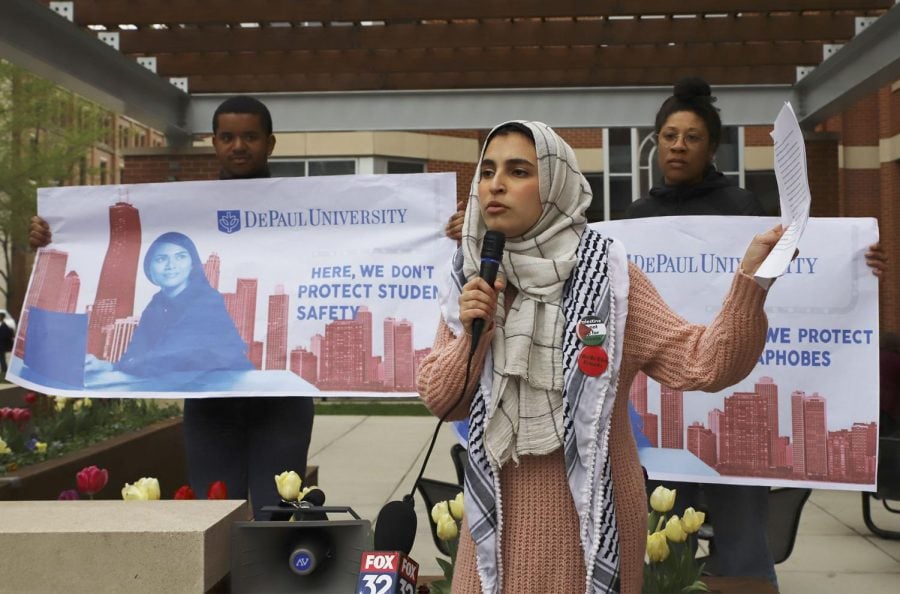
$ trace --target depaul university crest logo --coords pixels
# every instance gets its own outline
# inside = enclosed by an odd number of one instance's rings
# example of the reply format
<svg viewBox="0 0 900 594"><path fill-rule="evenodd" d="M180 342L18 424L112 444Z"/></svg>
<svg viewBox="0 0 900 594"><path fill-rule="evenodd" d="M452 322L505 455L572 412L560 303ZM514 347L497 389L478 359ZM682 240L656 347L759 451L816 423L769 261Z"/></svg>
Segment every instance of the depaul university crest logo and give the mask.
<svg viewBox="0 0 900 594"><path fill-rule="evenodd" d="M224 233L229 234L239 231L241 229L240 210L219 210L217 216L219 230Z"/></svg>

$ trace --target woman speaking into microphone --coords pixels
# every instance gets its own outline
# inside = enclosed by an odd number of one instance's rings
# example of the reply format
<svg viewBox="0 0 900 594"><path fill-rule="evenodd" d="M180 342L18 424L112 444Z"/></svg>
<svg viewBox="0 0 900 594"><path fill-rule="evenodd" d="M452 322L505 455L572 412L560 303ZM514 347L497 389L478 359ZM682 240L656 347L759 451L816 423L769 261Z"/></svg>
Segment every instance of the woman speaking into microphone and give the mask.
<svg viewBox="0 0 900 594"><path fill-rule="evenodd" d="M644 481L627 413L628 389L637 370L677 389L714 391L738 382L751 371L764 345L767 322L763 309L766 293L751 277L783 233L780 226L753 237L719 314L708 327L689 323L670 310L641 271L628 263L623 245L587 228L585 212L593 196L570 147L548 126L539 122L509 122L492 129L484 145L464 215L462 244L453 260L449 294L444 296L441 321L432 353L422 362L418 378L420 396L435 415L452 419L470 418L465 494L465 518L452 588L459 593L640 592L646 536ZM491 285L478 276L482 240L489 228L507 236L500 277ZM484 320L485 326L477 345L471 345L473 321Z"/></svg>

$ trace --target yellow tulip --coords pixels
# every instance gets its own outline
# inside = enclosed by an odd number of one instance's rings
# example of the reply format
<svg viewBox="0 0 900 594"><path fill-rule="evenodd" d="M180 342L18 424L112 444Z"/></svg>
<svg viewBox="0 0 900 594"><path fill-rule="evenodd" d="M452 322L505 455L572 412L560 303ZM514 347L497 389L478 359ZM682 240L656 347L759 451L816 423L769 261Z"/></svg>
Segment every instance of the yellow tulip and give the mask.
<svg viewBox="0 0 900 594"><path fill-rule="evenodd" d="M67 399L63 397L55 396L55 401L54 405L57 412L62 412L65 408L67 403Z"/></svg>
<svg viewBox="0 0 900 594"><path fill-rule="evenodd" d="M445 516L449 516L450 514L448 501L442 501L436 504L435 504L431 511L431 517L435 524L439 524L440 520Z"/></svg>
<svg viewBox="0 0 900 594"><path fill-rule="evenodd" d="M123 500L148 500L147 493L143 489L139 488L137 484L132 484L126 483L121 491Z"/></svg>
<svg viewBox="0 0 900 594"><path fill-rule="evenodd" d="M286 501L296 501L300 495L301 477L294 471L285 471L275 476L274 479L276 483L277 490L281 498Z"/></svg>
<svg viewBox="0 0 900 594"><path fill-rule="evenodd" d="M0 454L9 454L11 453L11 449L9 448L7 443L1 438L0 439Z"/></svg>
<svg viewBox="0 0 900 594"><path fill-rule="evenodd" d="M156 478L148 477L141 477L134 485L145 492L147 500L160 500L160 488L158 480Z"/></svg>
<svg viewBox="0 0 900 594"><path fill-rule="evenodd" d="M89 397L86 397L81 400L83 407L90 408L92 405L92 401Z"/></svg>
<svg viewBox="0 0 900 594"><path fill-rule="evenodd" d="M674 506L677 490L670 490L660 485L653 492L650 497L650 504L652 509L660 513L665 513L671 510Z"/></svg>
<svg viewBox="0 0 900 594"><path fill-rule="evenodd" d="M669 548L667 542L665 532L656 532L649 535L647 539L646 551L649 558L652 562L663 562L669 555Z"/></svg>
<svg viewBox="0 0 900 594"><path fill-rule="evenodd" d="M667 522L666 521L665 532L666 537L673 542L684 542L687 538L687 534L683 528L681 521L678 516L671 516Z"/></svg>
<svg viewBox="0 0 900 594"><path fill-rule="evenodd" d="M445 541L449 541L458 537L458 527L456 522L450 514L443 516L437 524L436 531L438 538Z"/></svg>
<svg viewBox="0 0 900 594"><path fill-rule="evenodd" d="M697 532L703 524L705 520L705 513L696 511L692 507L688 507L684 512L682 518L682 526L687 533L690 534Z"/></svg>
<svg viewBox="0 0 900 594"><path fill-rule="evenodd" d="M464 515L464 503L463 492L459 492L454 500L448 501L449 510L454 519L458 520L462 520Z"/></svg>

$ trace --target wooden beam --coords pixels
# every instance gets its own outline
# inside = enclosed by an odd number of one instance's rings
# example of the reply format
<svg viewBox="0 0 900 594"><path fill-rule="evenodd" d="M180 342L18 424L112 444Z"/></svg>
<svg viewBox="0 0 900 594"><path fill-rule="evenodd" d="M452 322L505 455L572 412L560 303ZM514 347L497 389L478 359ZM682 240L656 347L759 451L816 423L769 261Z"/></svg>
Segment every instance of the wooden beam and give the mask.
<svg viewBox="0 0 900 594"><path fill-rule="evenodd" d="M572 70L428 73L326 73L253 76L249 75L198 75L189 77L189 85L194 93L241 93L421 89L537 88L591 86L634 86L653 85L670 86L678 79L687 76L701 76L713 85L775 84L792 84L795 78L795 68L791 66L764 66L760 67L689 67L634 69L617 68Z"/></svg>
<svg viewBox="0 0 900 594"><path fill-rule="evenodd" d="M624 2L620 0L556 0L552 2L545 0L445 0L441 2L412 2L404 0L267 0L264 4L242 0L189 0L162 2L155 0L76 0L74 17L79 25L100 24L111 26L122 24L149 25L159 23L201 24L255 22L293 22L314 21L321 22L400 21L509 18L581 17L707 13L754 13L853 10L884 10L893 5L893 0L685 0L678 2L670 0L642 0L638 2ZM37 0L46 4L48 0Z"/></svg>
<svg viewBox="0 0 900 594"><path fill-rule="evenodd" d="M701 18L682 19L563 21L488 21L480 23L452 23L402 24L382 26L312 27L290 27L235 29L222 26L206 28L120 31L120 48L123 53L155 55L188 52L250 52L343 49L409 49L426 48L613 45L706 42L794 41L844 42L854 36L854 17L850 14L821 13L808 15L797 14L719 18L713 20Z"/></svg>
<svg viewBox="0 0 900 594"><path fill-rule="evenodd" d="M313 73L352 74L381 73L416 73L526 71L532 70L563 71L599 68L622 65L635 69L690 67L695 68L716 67L816 65L821 61L822 51L820 44L789 42L752 44L685 44L674 46L543 48L520 48L405 50L343 50L243 53L174 54L157 56L157 72L162 76L221 75L276 75Z"/></svg>

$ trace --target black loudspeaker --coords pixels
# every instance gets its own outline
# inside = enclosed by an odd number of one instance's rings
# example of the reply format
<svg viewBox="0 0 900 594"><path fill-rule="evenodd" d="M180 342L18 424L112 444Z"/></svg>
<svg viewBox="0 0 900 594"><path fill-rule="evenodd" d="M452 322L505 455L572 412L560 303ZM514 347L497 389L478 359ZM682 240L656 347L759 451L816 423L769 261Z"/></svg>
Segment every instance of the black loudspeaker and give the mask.
<svg viewBox="0 0 900 594"><path fill-rule="evenodd" d="M367 520L352 520L235 522L232 531L231 588L234 593L285 592L302 592L306 594L345 594L356 591L362 553L372 547L371 523Z"/></svg>

